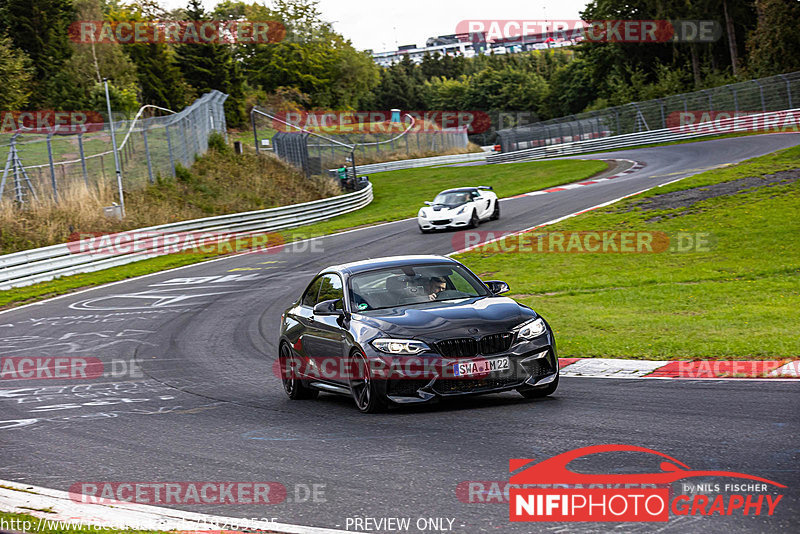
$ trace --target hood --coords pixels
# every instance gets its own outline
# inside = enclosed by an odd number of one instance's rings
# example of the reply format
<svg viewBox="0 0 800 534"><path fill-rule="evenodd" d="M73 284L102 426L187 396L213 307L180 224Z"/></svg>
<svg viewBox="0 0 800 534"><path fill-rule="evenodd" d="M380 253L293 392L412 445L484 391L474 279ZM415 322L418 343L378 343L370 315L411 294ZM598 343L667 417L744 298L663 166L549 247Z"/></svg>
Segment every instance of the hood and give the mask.
<svg viewBox="0 0 800 534"><path fill-rule="evenodd" d="M463 300L424 303L408 306L363 312L358 319L365 324L380 331L391 337L408 337L431 342L454 337L470 337L479 338L488 334L512 331L515 326L537 315L530 309L520 305L510 298L493 296L495 297L479 297Z"/></svg>
<svg viewBox="0 0 800 534"><path fill-rule="evenodd" d="M435 204L429 207L423 209L423 210L437 212L446 211L459 208L467 203L462 203L460 204Z"/></svg>

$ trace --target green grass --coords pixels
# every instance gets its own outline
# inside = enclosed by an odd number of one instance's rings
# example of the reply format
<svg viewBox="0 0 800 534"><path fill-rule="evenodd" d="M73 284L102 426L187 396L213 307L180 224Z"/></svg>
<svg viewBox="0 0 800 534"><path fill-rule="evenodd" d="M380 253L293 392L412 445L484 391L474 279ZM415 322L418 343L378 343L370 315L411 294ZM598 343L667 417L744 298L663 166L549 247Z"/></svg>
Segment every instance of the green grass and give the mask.
<svg viewBox="0 0 800 534"><path fill-rule="evenodd" d="M494 248L461 254L457 257L482 276L507 280L515 296L544 315L555 329L561 357L608 357L654 359L758 359L797 358L800 354L800 249L796 245L800 229L800 183L756 188L740 194L708 199L685 208L646 211L634 206L642 199L669 192L778 171L800 168L800 147L795 147L732 166L709 171L610 206L563 221L542 231L581 231L624 230L709 235L711 246L690 252L667 252L646 254L579 253L503 253Z"/></svg>
<svg viewBox="0 0 800 534"><path fill-rule="evenodd" d="M154 534L163 532L165 531L124 530L107 528L93 525L76 528L66 523L62 523L54 519L41 518L21 513L0 512L0 522L3 523L4 529L28 532L41 532L47 534L95 534L98 532L124 532L128 534Z"/></svg>
<svg viewBox="0 0 800 534"><path fill-rule="evenodd" d="M374 192L374 202L361 210L300 230L306 237L310 229L315 236L347 228L403 219L416 216L424 201L433 200L436 194L445 189L469 185L492 185L496 194L501 198L547 188L585 179L608 168L606 162L593 160L560 160L517 163L493 166L434 167L383 172L370 176ZM293 232L286 232L290 237Z"/></svg>
<svg viewBox="0 0 800 534"><path fill-rule="evenodd" d="M558 161L520 163L498 166L484 166L453 168L413 169L381 173L372 178L375 198L371 204L360 210L319 223L281 232L286 242L332 233L354 227L415 216L423 201L430 200L442 189L470 184L493 185L498 195L504 197L583 179L605 169L607 165L601 161L562 160ZM128 265L91 273L70 276L26 287L12 289L0 292L0 307L9 307L36 301L80 289L200 262L217 256L213 254L179 254L145 260Z"/></svg>

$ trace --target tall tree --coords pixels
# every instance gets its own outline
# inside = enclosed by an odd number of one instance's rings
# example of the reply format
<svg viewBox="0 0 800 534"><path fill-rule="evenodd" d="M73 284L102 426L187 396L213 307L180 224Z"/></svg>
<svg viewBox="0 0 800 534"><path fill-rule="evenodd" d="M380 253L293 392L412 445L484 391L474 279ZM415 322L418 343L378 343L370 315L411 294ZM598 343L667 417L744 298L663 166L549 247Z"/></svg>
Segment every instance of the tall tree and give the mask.
<svg viewBox="0 0 800 534"><path fill-rule="evenodd" d="M3 81L3 86L0 92L0 110L24 110L30 96L30 90L29 85L33 77L33 73L30 60L24 52L13 48L10 39L6 37L0 37L0 77Z"/></svg>
<svg viewBox="0 0 800 534"><path fill-rule="evenodd" d="M764 76L790 72L800 70L800 34L797 30L796 22L800 16L800 2L781 0L755 0L758 12L756 29L752 32L747 41L748 59L748 70L755 76Z"/></svg>
<svg viewBox="0 0 800 534"><path fill-rule="evenodd" d="M131 61L135 64L140 96L140 101L144 104L156 105L177 111L183 108L187 104L186 85L176 61L174 50L165 43L137 43L125 45L123 49ZM139 21L154 20L167 20L167 15L161 7L149 0L141 0L137 3L127 6L120 6L120 10L111 12L108 16L115 20L135 20Z"/></svg>
<svg viewBox="0 0 800 534"><path fill-rule="evenodd" d="M242 86L244 79L234 64L231 48L224 44L210 43L185 43L176 46L177 58L177 63L183 77L198 96L213 90L218 90L229 95L225 103L226 117L228 124L232 126L240 126L245 122ZM197 21L209 19L202 5L200 0L190 0L185 12L188 20Z"/></svg>
<svg viewBox="0 0 800 534"><path fill-rule="evenodd" d="M65 78L62 68L73 52L68 39L68 28L74 17L74 10L71 0L4 0L0 7L0 32L5 32L11 40L14 47L23 51L30 59L34 68L34 80L31 101L31 105L59 107L63 91L71 82Z"/></svg>

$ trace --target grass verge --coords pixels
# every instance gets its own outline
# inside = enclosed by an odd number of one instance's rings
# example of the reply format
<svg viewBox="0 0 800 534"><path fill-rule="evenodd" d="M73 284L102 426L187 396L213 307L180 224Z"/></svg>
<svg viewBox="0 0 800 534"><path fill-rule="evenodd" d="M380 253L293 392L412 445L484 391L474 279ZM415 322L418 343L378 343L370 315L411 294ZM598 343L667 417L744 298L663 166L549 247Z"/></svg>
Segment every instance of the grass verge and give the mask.
<svg viewBox="0 0 800 534"><path fill-rule="evenodd" d="M727 167L709 171L604 208L563 221L544 230L548 232L589 232L612 231L661 232L670 237L670 249L660 253L589 253L547 252L516 252L513 237L503 244L507 252L498 244L456 256L478 274L509 281L514 296L543 314L555 329L561 357L606 357L652 359L775 359L800 356L800 283L800 249L794 245L800 232L800 180L794 179L703 199L709 185L788 170L787 176L800 175L800 147L795 147ZM544 251L549 251L554 242L553 235L541 236ZM538 250L538 238L526 236L533 250ZM682 201L664 203L665 194Z"/></svg>
<svg viewBox="0 0 800 534"><path fill-rule="evenodd" d="M584 179L605 169L607 165L601 161L561 160L556 161L518 163L499 166L478 166L472 167L411 169L381 173L372 177L375 198L371 204L360 210L319 223L282 232L284 241L288 242L335 232L359 226L401 219L414 216L424 200L431 200L440 190L470 184L493 185L500 198ZM74 275L26 287L12 289L0 292L0 307L5 308L48 298L80 289L200 262L215 257L215 254L176 254L142 261L93 273Z"/></svg>

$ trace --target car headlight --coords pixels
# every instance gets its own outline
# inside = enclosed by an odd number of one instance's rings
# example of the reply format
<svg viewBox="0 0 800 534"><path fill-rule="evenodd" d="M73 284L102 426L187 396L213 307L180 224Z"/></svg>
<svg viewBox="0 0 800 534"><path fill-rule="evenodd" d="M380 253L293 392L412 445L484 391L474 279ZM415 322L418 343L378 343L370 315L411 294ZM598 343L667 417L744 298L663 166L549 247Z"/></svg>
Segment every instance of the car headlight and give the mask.
<svg viewBox="0 0 800 534"><path fill-rule="evenodd" d="M467 206L463 207L457 212L457 215L461 215L465 211L466 207Z"/></svg>
<svg viewBox="0 0 800 534"><path fill-rule="evenodd" d="M414 355L431 349L424 342L413 340L382 338L373 340L371 343L373 347L382 352L398 355Z"/></svg>
<svg viewBox="0 0 800 534"><path fill-rule="evenodd" d="M535 338L545 333L546 327L544 320L540 317L524 323L518 327L518 338L527 340Z"/></svg>
<svg viewBox="0 0 800 534"><path fill-rule="evenodd" d="M426 213L424 210L420 210L418 216L422 218L427 218Z"/></svg>

